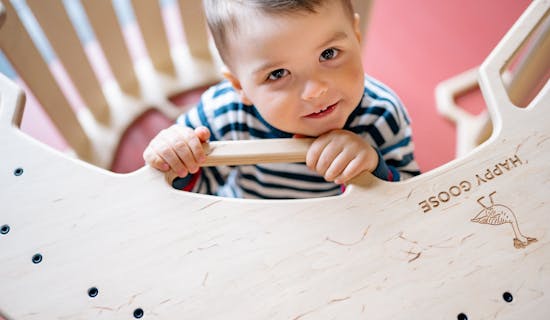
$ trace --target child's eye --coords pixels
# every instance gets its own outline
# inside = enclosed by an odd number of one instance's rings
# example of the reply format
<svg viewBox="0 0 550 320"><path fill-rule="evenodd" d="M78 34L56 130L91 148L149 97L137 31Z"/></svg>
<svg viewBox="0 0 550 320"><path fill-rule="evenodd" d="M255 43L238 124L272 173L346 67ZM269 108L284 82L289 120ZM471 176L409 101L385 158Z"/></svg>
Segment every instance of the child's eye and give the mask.
<svg viewBox="0 0 550 320"><path fill-rule="evenodd" d="M268 77L268 80L272 81L277 80L289 74L289 71L285 69L278 69L271 72Z"/></svg>
<svg viewBox="0 0 550 320"><path fill-rule="evenodd" d="M334 48L330 48L323 51L320 56L320 61L324 61L334 59L339 54L339 50Z"/></svg>

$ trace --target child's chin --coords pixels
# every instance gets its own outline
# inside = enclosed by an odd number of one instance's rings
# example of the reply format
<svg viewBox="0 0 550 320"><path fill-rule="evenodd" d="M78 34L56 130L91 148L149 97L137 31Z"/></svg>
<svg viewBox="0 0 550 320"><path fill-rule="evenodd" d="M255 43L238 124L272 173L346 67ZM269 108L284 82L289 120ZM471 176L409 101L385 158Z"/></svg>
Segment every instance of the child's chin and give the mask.
<svg viewBox="0 0 550 320"><path fill-rule="evenodd" d="M343 128L343 126L333 126L335 127L330 127L316 130L312 130L308 135L304 134L304 136L315 137L317 137L334 130L339 130Z"/></svg>

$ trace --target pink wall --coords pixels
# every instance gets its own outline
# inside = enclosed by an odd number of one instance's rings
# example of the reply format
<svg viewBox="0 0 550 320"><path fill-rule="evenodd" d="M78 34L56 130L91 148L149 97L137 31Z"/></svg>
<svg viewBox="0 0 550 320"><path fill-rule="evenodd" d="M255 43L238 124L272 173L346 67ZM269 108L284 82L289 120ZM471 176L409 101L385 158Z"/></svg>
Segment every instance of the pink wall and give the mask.
<svg viewBox="0 0 550 320"><path fill-rule="evenodd" d="M530 3L530 0L430 0L416 1L394 0L375 1L365 46L364 63L366 71L394 89L407 107L412 118L417 159L423 172L428 171L454 159L455 133L453 124L438 115L435 108L434 87L441 81L481 64L487 56ZM469 108L483 109L482 99L473 99L477 105Z"/></svg>

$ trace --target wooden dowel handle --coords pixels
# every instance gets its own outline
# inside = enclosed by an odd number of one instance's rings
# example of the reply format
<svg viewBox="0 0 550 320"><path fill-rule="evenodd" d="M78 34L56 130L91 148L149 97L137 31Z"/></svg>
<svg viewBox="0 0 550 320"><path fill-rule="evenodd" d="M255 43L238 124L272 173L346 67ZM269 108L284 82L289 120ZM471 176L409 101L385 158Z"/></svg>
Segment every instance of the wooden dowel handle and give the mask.
<svg viewBox="0 0 550 320"><path fill-rule="evenodd" d="M287 139L267 139L251 140L229 141L217 141L204 144L207 155L206 161L201 166L201 167L227 165L246 165L262 163L279 163L284 162L288 163L295 162L305 162L307 151L313 140L312 138L297 138L295 139L289 138ZM165 173L166 182L170 183L177 177L173 171L169 171Z"/></svg>
<svg viewBox="0 0 550 320"><path fill-rule="evenodd" d="M267 139L253 140L231 141L218 141L205 144L207 155L206 162L201 166L236 165L245 165L261 163L292 162L305 162L307 151L313 140L312 138L306 138L294 139L290 138L288 139Z"/></svg>

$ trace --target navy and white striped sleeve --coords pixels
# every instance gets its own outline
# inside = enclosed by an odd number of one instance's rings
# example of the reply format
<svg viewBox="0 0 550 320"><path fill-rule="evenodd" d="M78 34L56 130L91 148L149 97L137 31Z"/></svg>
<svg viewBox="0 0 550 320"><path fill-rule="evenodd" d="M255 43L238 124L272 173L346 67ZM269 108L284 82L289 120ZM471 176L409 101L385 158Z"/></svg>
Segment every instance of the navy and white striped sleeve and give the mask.
<svg viewBox="0 0 550 320"><path fill-rule="evenodd" d="M383 161L375 171L379 177L384 175L382 171L387 170L387 180L394 181L400 181L411 177L420 174L419 168L414 156L414 144L412 140L412 133L411 122L406 110L399 98L393 91L383 84L372 78L366 76L365 87L365 95L362 103L363 113L363 117L371 117L370 120L364 118L364 123L367 123L365 130L370 136L372 145L376 148L379 155Z"/></svg>

